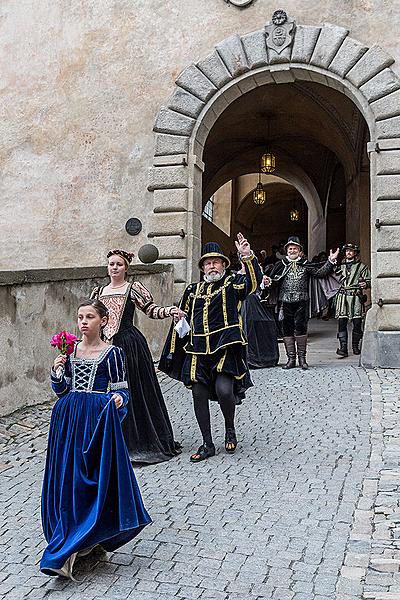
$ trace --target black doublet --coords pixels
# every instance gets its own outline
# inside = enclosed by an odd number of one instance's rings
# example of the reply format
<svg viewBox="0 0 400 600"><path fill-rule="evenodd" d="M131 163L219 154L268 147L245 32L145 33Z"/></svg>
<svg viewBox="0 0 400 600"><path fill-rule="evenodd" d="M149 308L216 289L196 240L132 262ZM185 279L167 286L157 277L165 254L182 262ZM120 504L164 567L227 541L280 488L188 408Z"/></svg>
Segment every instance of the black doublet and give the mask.
<svg viewBox="0 0 400 600"><path fill-rule="evenodd" d="M315 264L308 261L303 257L297 261L291 261L286 257L275 265L270 275L271 279L279 284L279 300L284 303L296 302L309 300L309 278L313 276L318 278L322 278L328 275L333 269L333 264L328 260L322 264Z"/></svg>
<svg viewBox="0 0 400 600"><path fill-rule="evenodd" d="M243 378L247 368L245 362L245 347L247 343L243 330L240 309L245 297L256 290L262 279L262 273L256 258L253 255L242 259L245 266L245 274L226 274L220 281L213 283L202 282L190 284L186 289L178 306L186 313L191 331L181 340L172 326L162 354L159 366L160 370L188 385L197 381L197 376L202 369L202 358L207 359L207 371L214 368L219 372L228 372L238 378ZM233 362L240 364L240 368L231 370ZM238 355L234 361L232 353ZM190 365L185 358L190 358Z"/></svg>

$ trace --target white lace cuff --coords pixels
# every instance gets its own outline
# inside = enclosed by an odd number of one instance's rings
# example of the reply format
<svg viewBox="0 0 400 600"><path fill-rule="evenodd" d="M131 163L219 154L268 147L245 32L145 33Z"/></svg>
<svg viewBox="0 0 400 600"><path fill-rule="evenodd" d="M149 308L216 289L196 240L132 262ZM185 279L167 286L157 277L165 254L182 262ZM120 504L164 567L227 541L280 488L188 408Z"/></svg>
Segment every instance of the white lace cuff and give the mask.
<svg viewBox="0 0 400 600"><path fill-rule="evenodd" d="M110 390L112 391L116 391L122 389L128 389L128 385L127 381L119 381L121 382L111 383L110 384Z"/></svg>

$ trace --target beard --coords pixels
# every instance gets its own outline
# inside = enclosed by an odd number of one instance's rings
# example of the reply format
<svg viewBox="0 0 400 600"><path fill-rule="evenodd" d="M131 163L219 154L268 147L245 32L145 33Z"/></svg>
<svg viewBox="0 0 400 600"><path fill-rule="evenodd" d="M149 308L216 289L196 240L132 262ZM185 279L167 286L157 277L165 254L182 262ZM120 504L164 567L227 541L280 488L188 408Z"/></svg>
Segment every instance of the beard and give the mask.
<svg viewBox="0 0 400 600"><path fill-rule="evenodd" d="M208 283L212 283L220 281L224 276L226 271L225 270L221 273L214 273L206 275L204 275L204 281L206 281Z"/></svg>

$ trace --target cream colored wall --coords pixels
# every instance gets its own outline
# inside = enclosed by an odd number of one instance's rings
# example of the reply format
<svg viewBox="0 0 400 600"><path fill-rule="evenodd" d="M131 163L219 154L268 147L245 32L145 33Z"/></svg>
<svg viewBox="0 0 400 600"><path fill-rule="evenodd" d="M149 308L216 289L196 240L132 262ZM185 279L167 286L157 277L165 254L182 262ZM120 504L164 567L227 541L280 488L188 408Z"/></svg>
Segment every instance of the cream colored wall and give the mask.
<svg viewBox="0 0 400 600"><path fill-rule="evenodd" d="M79 303L88 297L94 286L106 284L108 280L104 276L104 269L81 269L72 273L56 272L54 281L43 281L43 272L36 273L27 271L18 278L23 281L12 282L13 276L6 277L4 273L0 273L0 326L2 345L0 356L0 417L22 407L41 403L52 397L49 380L50 367L56 355L56 351L50 347L50 337L59 331L65 329L79 335L76 323L76 313ZM148 269L142 266L130 270L129 280L140 280L152 293L156 302L160 305L171 305L173 290L173 273L171 267L152 266ZM147 339L154 360L159 359L171 322L170 318L160 321L147 318L144 314L135 312L135 322Z"/></svg>
<svg viewBox="0 0 400 600"><path fill-rule="evenodd" d="M214 193L214 224L228 236L230 235L231 225L231 211L232 189L232 182L230 180Z"/></svg>
<svg viewBox="0 0 400 600"><path fill-rule="evenodd" d="M258 0L246 10L240 10L221 0L172 0L165 2L153 0L28 0L22 3L4 0L0 6L0 80L3 114L0 123L0 220L1 226L0 269L12 269L103 264L106 249L112 246L122 246L134 249L147 241L148 222L152 209L152 196L146 189L148 178L147 171L153 156L153 126L155 115L174 89L174 81L183 68L211 52L215 44L234 33L242 34L261 28L282 3ZM318 2L287 0L283 7L298 23L316 25L326 21L349 28L353 37L368 45L379 44L398 60L400 53L396 34L399 25L400 13L393 10L393 4L376 0L339 3L335 0ZM136 238L129 237L124 230L125 221L132 216L141 217L144 231Z"/></svg>

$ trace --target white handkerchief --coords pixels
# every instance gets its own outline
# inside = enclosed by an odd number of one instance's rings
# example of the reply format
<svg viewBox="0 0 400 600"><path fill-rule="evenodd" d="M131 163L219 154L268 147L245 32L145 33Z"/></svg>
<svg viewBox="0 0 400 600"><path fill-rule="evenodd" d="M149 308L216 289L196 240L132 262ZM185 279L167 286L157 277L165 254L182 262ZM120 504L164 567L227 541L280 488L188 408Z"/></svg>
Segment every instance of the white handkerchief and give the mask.
<svg viewBox="0 0 400 600"><path fill-rule="evenodd" d="M178 334L179 337L182 338L190 331L190 327L185 317L182 317L175 326L174 328Z"/></svg>

